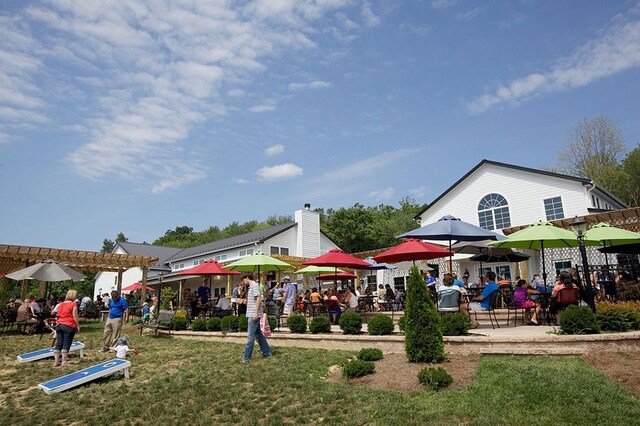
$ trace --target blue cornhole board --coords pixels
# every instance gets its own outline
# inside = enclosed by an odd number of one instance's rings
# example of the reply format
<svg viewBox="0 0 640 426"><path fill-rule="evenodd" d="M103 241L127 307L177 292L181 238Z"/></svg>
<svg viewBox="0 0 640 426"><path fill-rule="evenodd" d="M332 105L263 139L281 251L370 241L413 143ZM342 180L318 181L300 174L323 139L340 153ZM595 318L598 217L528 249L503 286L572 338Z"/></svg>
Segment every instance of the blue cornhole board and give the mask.
<svg viewBox="0 0 640 426"><path fill-rule="evenodd" d="M54 348L47 348L23 354L17 356L17 360L22 363L35 361L47 358L54 356L53 355ZM71 346L69 352L70 353L77 351L79 351L80 358L84 356L84 351L85 346L82 342L74 341Z"/></svg>
<svg viewBox="0 0 640 426"><path fill-rule="evenodd" d="M38 387L48 394L61 392L102 377L107 376L120 371L124 371L125 378L129 378L129 372L128 370L131 364L128 360L116 358L61 377L39 384Z"/></svg>

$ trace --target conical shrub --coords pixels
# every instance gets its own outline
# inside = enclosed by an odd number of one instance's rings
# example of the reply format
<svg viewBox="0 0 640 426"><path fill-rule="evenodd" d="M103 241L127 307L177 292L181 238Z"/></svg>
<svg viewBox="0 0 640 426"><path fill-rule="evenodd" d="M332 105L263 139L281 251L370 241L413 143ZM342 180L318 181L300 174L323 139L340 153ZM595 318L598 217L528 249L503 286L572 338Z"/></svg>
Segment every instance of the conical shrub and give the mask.
<svg viewBox="0 0 640 426"><path fill-rule="evenodd" d="M441 328L440 317L433 302L429 296L428 291L417 267L413 265L408 279L405 309L406 326L405 331L405 349L408 362L439 362L445 358L444 345Z"/></svg>

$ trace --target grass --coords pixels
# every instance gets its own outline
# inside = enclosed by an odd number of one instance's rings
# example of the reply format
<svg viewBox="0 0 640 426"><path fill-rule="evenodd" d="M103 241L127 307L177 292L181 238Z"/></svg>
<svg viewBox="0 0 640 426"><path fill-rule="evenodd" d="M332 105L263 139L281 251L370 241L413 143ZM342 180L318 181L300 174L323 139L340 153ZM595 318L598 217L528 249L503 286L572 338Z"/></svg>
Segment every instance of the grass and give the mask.
<svg viewBox="0 0 640 426"><path fill-rule="evenodd" d="M49 396L37 388L36 384L60 376L61 370L52 368L49 360L25 364L16 363L16 355L46 346L46 339L0 333L0 424L88 424L135 425L288 424L377 424L386 425L439 424L508 425L548 424L569 424L632 425L640 418L640 400L576 357L539 357L485 356L481 360L477 377L469 388L441 393L384 391L329 382L323 379L329 366L346 362L355 352L318 350L275 347L273 358L262 359L257 351L250 364L240 364L243 345L147 337L128 332L130 345L139 347L140 355L130 358L132 364L130 381L120 377L103 380L65 392ZM95 351L100 347L101 323L85 324L78 338L87 345L87 355L84 359L72 358L74 365L64 371L71 372L111 358Z"/></svg>

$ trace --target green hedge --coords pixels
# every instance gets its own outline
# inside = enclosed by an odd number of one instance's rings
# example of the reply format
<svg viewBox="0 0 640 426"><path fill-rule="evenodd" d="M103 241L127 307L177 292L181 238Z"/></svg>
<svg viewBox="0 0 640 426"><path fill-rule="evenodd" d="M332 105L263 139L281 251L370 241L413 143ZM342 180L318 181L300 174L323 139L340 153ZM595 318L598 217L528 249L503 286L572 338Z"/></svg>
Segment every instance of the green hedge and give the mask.
<svg viewBox="0 0 640 426"><path fill-rule="evenodd" d="M313 318L309 326L309 331L314 334L321 333L331 333L331 324L330 319L326 316L319 316Z"/></svg>
<svg viewBox="0 0 640 426"><path fill-rule="evenodd" d="M287 326L292 333L302 333L300 334L306 333L307 329L307 323L306 319L303 315L299 314L291 314L287 319Z"/></svg>
<svg viewBox="0 0 640 426"><path fill-rule="evenodd" d="M640 327L640 302L625 302L623 303L601 303L596 306L596 317L602 331L619 332L624 332L631 329L638 330Z"/></svg>
<svg viewBox="0 0 640 426"><path fill-rule="evenodd" d="M213 318L209 318L207 322L207 326L208 330L213 331L222 331L221 318L215 317L211 317Z"/></svg>
<svg viewBox="0 0 640 426"><path fill-rule="evenodd" d="M460 313L450 313L443 316L441 320L442 334L445 336L462 336L467 334L471 326L471 321L464 315Z"/></svg>
<svg viewBox="0 0 640 426"><path fill-rule="evenodd" d="M365 361L376 361L382 359L383 359L383 354L381 350L376 348L363 348L358 354L358 359Z"/></svg>
<svg viewBox="0 0 640 426"><path fill-rule="evenodd" d="M403 333L406 329L406 316L404 315L400 317L398 323L399 328Z"/></svg>
<svg viewBox="0 0 640 426"><path fill-rule="evenodd" d="M360 360L355 360L348 363L343 369L343 376L349 378L362 376L373 373L375 369L375 365L373 362Z"/></svg>
<svg viewBox="0 0 640 426"><path fill-rule="evenodd" d="M237 332L238 330L239 319L237 316L229 315L230 316L226 316L221 319L221 330L224 332Z"/></svg>
<svg viewBox="0 0 640 426"><path fill-rule="evenodd" d="M371 335L389 335L393 333L394 327L393 320L389 317L385 315L379 314L371 317L368 321L367 325L368 329L368 333Z"/></svg>
<svg viewBox="0 0 640 426"><path fill-rule="evenodd" d="M208 331L208 322L206 318L197 318L192 321L191 326L191 330L194 331Z"/></svg>
<svg viewBox="0 0 640 426"><path fill-rule="evenodd" d="M240 315L238 318L238 331L241 332L247 332L248 328L248 319L246 315Z"/></svg>
<svg viewBox="0 0 640 426"><path fill-rule="evenodd" d="M362 319L359 313L352 312L348 312L343 314L340 316L339 325L344 334L360 334L362 327Z"/></svg>
<svg viewBox="0 0 640 426"><path fill-rule="evenodd" d="M600 332L600 326L594 314L589 307L584 306L570 305L562 311L560 322L560 328L563 333L568 334L596 334Z"/></svg>
<svg viewBox="0 0 640 426"><path fill-rule="evenodd" d="M425 385L435 391L438 391L452 383L453 379L446 370L440 367L429 367L421 370L418 374L418 378L420 383Z"/></svg>

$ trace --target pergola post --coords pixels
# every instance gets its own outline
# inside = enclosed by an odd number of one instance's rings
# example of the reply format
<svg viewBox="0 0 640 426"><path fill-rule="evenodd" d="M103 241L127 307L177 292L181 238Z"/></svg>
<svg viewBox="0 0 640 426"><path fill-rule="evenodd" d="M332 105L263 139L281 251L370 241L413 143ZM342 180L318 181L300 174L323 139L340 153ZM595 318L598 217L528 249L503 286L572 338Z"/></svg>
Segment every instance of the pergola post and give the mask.
<svg viewBox="0 0 640 426"><path fill-rule="evenodd" d="M120 268L118 269L117 278L117 290L118 294L121 294L122 288L123 271L122 268Z"/></svg>
<svg viewBox="0 0 640 426"><path fill-rule="evenodd" d="M8 279L3 276L0 280L2 284L0 287L0 305L4 306L5 305L7 301L8 285Z"/></svg>
<svg viewBox="0 0 640 426"><path fill-rule="evenodd" d="M226 297L230 299L231 298L232 290L232 277L231 275L227 275L227 284L225 294Z"/></svg>
<svg viewBox="0 0 640 426"><path fill-rule="evenodd" d="M147 289L148 268L148 266L143 266L142 269L142 277L141 282L142 286L141 291L141 304L145 302L146 301Z"/></svg>
<svg viewBox="0 0 640 426"><path fill-rule="evenodd" d="M46 290L47 282L43 281L39 281L39 286L38 299L44 298Z"/></svg>
<svg viewBox="0 0 640 426"><path fill-rule="evenodd" d="M180 279L179 281L178 302L178 304L177 302L178 307L182 306L183 294L183 287L186 280L184 279Z"/></svg>

